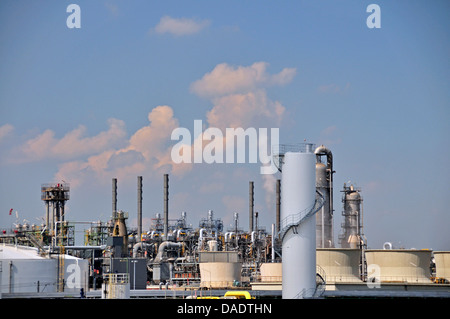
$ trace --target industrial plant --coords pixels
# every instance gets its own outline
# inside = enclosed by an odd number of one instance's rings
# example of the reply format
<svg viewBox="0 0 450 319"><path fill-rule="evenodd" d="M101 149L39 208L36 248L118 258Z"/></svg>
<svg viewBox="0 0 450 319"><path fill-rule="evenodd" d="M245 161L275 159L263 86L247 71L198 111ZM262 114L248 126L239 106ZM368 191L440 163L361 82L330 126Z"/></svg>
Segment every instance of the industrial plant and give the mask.
<svg viewBox="0 0 450 319"><path fill-rule="evenodd" d="M18 224L13 228L2 228L0 236L0 298L102 298L106 299L145 298L266 298L289 299L362 297L450 297L450 251L440 251L409 249L396 249L388 242L380 249L368 249L364 228L363 190L352 183L341 185L342 203L332 203L335 192L333 158L331 150L324 146L303 143L292 145L278 145L273 157L281 177L276 184L276 217L269 230L260 226L258 213L254 208L254 182L249 180L248 213L232 212L233 222L228 228L210 209L196 224L189 223L189 212L172 213L169 208L169 174L161 176L161 189L164 195L164 211L153 215L150 229L142 229L143 176L137 176L137 229L127 225L131 213L117 209L118 180L112 177L112 203L110 219L105 221L78 221L65 219L65 205L70 199L70 185L66 183L42 184L41 197L45 211L45 222L41 225ZM75 245L75 227L79 224L86 225L83 245ZM342 212L342 224L336 227L332 216ZM249 229L243 229L239 220L248 219ZM339 234L337 244L334 239L334 233Z"/></svg>

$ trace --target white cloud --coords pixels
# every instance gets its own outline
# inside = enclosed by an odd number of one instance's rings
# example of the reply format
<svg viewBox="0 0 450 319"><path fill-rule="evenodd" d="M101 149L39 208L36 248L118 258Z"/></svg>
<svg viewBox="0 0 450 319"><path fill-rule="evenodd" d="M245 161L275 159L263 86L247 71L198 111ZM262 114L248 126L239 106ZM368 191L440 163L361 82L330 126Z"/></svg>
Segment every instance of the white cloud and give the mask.
<svg viewBox="0 0 450 319"><path fill-rule="evenodd" d="M85 160L74 161L65 163L60 166L55 178L59 180L63 179L71 182L71 186L76 186L89 181L94 182L109 182L112 175L123 180L128 180L138 175L146 174L146 176L150 176L162 173L162 171L176 175L181 175L190 170L192 166L188 164L175 165L172 161L170 155L171 148L170 137L172 130L178 127L178 121L174 116L172 108L166 105L155 107L148 115L149 125L143 127L138 130L130 137L125 146L113 149L105 150L89 157Z"/></svg>
<svg viewBox="0 0 450 319"><path fill-rule="evenodd" d="M169 16L163 16L153 30L157 33L161 34L168 33L177 36L189 35L197 33L208 26L211 23L207 20L197 21L193 19L183 18L173 18Z"/></svg>
<svg viewBox="0 0 450 319"><path fill-rule="evenodd" d="M91 137L85 137L87 131L86 127L81 125L77 128L69 132L63 137L59 139L55 137L55 132L49 129L46 130L41 134L25 142L26 143L15 150L16 158L20 162L31 162L46 159L63 159L68 160L88 155L95 154L122 144L126 135L125 125L123 121L115 119L108 119L109 129Z"/></svg>
<svg viewBox="0 0 450 319"><path fill-rule="evenodd" d="M192 83L191 91L200 96L211 100L213 107L207 113L207 120L210 127L216 127L225 132L225 128L247 128L251 127L262 128L279 127L285 113L285 107L278 101L270 100L265 89L272 86L282 86L291 82L296 73L296 68L285 68L277 74L271 74L267 73L268 63L264 62L256 62L249 66L231 66L225 63L219 64L210 72L205 74L202 78ZM271 175L262 176L267 209L269 210L275 196L275 176ZM228 210L239 210L243 208L243 201L239 198L233 198L224 196L224 204L235 203L231 206L227 206ZM222 143L226 144L226 139L224 135Z"/></svg>
<svg viewBox="0 0 450 319"><path fill-rule="evenodd" d="M0 127L0 142L8 136L14 129L13 125L9 124L5 124L1 126Z"/></svg>
<svg viewBox="0 0 450 319"><path fill-rule="evenodd" d="M213 99L214 106L207 114L207 119L210 126L220 128L224 131L226 127L235 128L240 127L244 128L251 127L268 127L280 124L285 108L280 102L273 101L268 98L265 90L260 89L240 94L232 94Z"/></svg>
<svg viewBox="0 0 450 319"><path fill-rule="evenodd" d="M191 86L191 90L198 95L204 97L213 97L236 93L242 93L251 91L259 88L276 85L284 85L291 82L296 73L296 68L285 68L280 73L273 75L268 74L266 70L269 64L265 62L257 62L249 66L242 66L234 67L225 63L219 64L210 72L204 75L201 79L194 82Z"/></svg>

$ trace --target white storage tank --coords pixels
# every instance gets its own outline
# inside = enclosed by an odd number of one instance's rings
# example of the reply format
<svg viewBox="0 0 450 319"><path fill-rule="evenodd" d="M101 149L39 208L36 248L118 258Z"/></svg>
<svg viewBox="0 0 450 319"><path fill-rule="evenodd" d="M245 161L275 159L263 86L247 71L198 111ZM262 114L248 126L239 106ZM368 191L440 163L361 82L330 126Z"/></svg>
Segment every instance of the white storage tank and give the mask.
<svg viewBox="0 0 450 319"><path fill-rule="evenodd" d="M313 151L312 144L307 144L297 149L289 149L284 155L282 167L281 192L281 206L280 231L282 235L282 299L288 299L308 297L314 295L316 284L316 217L312 215L308 216L315 206L316 192L316 157Z"/></svg>
<svg viewBox="0 0 450 319"><path fill-rule="evenodd" d="M58 258L49 258L40 256L37 249L33 247L9 245L3 244L0 248L0 260L2 264L1 279L1 293L52 293L58 291ZM89 270L88 261L64 254L63 262L64 276L64 291L78 293L82 287L87 292L89 276Z"/></svg>
<svg viewBox="0 0 450 319"><path fill-rule="evenodd" d="M2 263L1 280L1 289L2 293L18 293L41 292L56 292L57 266L57 261L54 259L50 259L39 256L36 248L22 246L2 245L0 248L0 259Z"/></svg>
<svg viewBox="0 0 450 319"><path fill-rule="evenodd" d="M360 275L360 268L362 251L359 249L320 249L318 248L316 252L317 260L317 265L321 267L324 271L326 276L326 283L347 283L362 282Z"/></svg>
<svg viewBox="0 0 450 319"><path fill-rule="evenodd" d="M262 263L260 267L260 281L263 282L281 282L282 278L282 263Z"/></svg>
<svg viewBox="0 0 450 319"><path fill-rule="evenodd" d="M449 281L450 281L450 251L436 251L432 253L435 255L434 256L436 271L436 278L439 279L445 279Z"/></svg>
<svg viewBox="0 0 450 319"><path fill-rule="evenodd" d="M379 278L379 282L396 282L419 283L431 283L431 250L388 249L384 249L380 250L365 250L365 256L368 268L376 269L380 272L376 274Z"/></svg>
<svg viewBox="0 0 450 319"><path fill-rule="evenodd" d="M210 288L225 288L232 287L234 283L241 280L241 272L242 264L239 262L208 262L199 264L200 268L201 281L200 286Z"/></svg>

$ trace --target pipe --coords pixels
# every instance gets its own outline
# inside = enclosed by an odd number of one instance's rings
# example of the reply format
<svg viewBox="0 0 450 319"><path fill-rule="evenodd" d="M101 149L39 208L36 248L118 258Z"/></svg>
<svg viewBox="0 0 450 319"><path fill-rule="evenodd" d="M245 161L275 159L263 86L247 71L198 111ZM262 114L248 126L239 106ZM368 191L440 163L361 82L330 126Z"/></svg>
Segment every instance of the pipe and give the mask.
<svg viewBox="0 0 450 319"><path fill-rule="evenodd" d="M159 231L153 230L151 233L151 239L155 239L154 238L157 233L159 236L160 232Z"/></svg>
<svg viewBox="0 0 450 319"><path fill-rule="evenodd" d="M333 157L332 153L328 148L322 145L317 147L314 152L316 156L316 162L321 162L320 159L321 156L326 156L327 160L327 168L326 170L328 194L328 203L329 207L328 212L322 211L322 216L327 213L327 219L329 219L329 224L330 229L329 234L327 240L331 240L330 247L334 247L333 238L333 233L334 233L332 220L334 211L333 204L333 175L335 172L333 169ZM325 238L322 235L322 246ZM322 228L323 226L324 220L322 223Z"/></svg>
<svg viewBox="0 0 450 319"><path fill-rule="evenodd" d="M169 186L169 179L168 174L164 174L164 237L166 241L168 237L168 202L169 190L168 192Z"/></svg>
<svg viewBox="0 0 450 319"><path fill-rule="evenodd" d="M324 145L320 145L322 146L317 147L314 153L316 154L316 158L320 158L320 156L326 155L327 157L327 168L329 173L330 201L330 213L332 216L333 212L333 174L335 173L333 170L333 159L332 152L327 148Z"/></svg>
<svg viewBox="0 0 450 319"><path fill-rule="evenodd" d="M138 230L137 228L138 241L140 242L142 239L142 179L143 181L142 176L138 176L137 180L138 184L137 186L138 188L137 193L138 198L137 199L137 224Z"/></svg>
<svg viewBox="0 0 450 319"><path fill-rule="evenodd" d="M159 263L162 259L162 256L165 250L173 248L181 248L183 245L183 243L178 243L166 241L162 243L161 244L158 249L158 253L154 261L155 263Z"/></svg>
<svg viewBox="0 0 450 319"><path fill-rule="evenodd" d="M249 232L251 232L253 231L253 227L254 221L253 223L253 218L254 210L253 212L254 206L254 185L253 181L250 181L249 184Z"/></svg>
<svg viewBox="0 0 450 319"><path fill-rule="evenodd" d="M280 216L281 198L281 180L279 179L277 179L276 188L276 233L278 234L280 231Z"/></svg>
<svg viewBox="0 0 450 319"><path fill-rule="evenodd" d="M251 234L251 242L254 243L255 241L255 237L257 232L256 231L252 231Z"/></svg>
<svg viewBox="0 0 450 319"><path fill-rule="evenodd" d="M133 250L132 254L133 258L136 258L137 256L138 251L144 249L142 248L147 248L155 245L153 243L151 244L143 242L138 242L140 243L136 243L133 247Z"/></svg>
<svg viewBox="0 0 450 319"><path fill-rule="evenodd" d="M275 261L275 247L274 249L275 243L275 224L272 224L272 230L271 247L271 262L274 263Z"/></svg>

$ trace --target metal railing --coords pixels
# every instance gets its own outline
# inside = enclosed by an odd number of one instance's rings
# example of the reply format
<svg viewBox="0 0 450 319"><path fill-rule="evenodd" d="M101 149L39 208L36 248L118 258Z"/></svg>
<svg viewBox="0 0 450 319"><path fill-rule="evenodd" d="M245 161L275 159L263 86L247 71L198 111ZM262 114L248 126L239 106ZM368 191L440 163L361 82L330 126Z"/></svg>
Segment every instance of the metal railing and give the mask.
<svg viewBox="0 0 450 319"><path fill-rule="evenodd" d="M129 283L129 274L127 273L108 273L103 275L104 280L108 282L110 284L125 284Z"/></svg>
<svg viewBox="0 0 450 319"><path fill-rule="evenodd" d="M280 231L279 233L281 241L288 231L293 227L299 226L302 222L319 211L322 207L324 203L324 197L320 192L316 190L316 198L314 204L309 208L303 210L298 213L289 215L280 222Z"/></svg>
<svg viewBox="0 0 450 319"><path fill-rule="evenodd" d="M272 148L272 155L274 164L278 169L281 173L282 169L282 166L284 162L284 157L285 153L290 152L299 152L303 153L310 152L314 152L315 146L315 144L307 143L295 143L293 144L287 144L273 145Z"/></svg>
<svg viewBox="0 0 450 319"><path fill-rule="evenodd" d="M293 299L318 298L320 298L324 292L326 288L326 275L324 270L318 264L316 267L316 287L314 288L305 288L300 291Z"/></svg>

